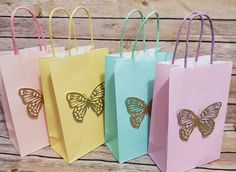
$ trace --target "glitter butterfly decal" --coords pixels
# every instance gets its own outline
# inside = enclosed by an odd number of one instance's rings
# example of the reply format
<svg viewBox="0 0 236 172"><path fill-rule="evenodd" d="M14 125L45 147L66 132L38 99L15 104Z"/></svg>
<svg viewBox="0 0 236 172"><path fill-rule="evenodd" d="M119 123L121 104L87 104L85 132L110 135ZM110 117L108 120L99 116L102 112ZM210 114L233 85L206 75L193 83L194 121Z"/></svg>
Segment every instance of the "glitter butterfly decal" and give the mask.
<svg viewBox="0 0 236 172"><path fill-rule="evenodd" d="M18 93L22 100L23 104L27 105L26 106L27 113L29 117L35 119L37 118L43 103L43 96L40 90L35 90L31 88L23 88L19 89Z"/></svg>
<svg viewBox="0 0 236 172"><path fill-rule="evenodd" d="M100 83L92 92L89 98L84 94L82 94L75 92L68 93L66 96L67 102L68 100L69 106L72 110L73 108L73 112L72 112L74 120L77 122L83 122L84 117L87 111L87 109L91 108L96 114L98 116L102 114L104 110L104 96L105 92L104 83Z"/></svg>
<svg viewBox="0 0 236 172"><path fill-rule="evenodd" d="M217 102L211 105L206 108L201 112L199 118L193 111L186 109L184 109L179 112L177 117L178 119L178 125L181 127L179 131L179 135L181 140L186 142L189 138L195 127L197 127L199 130L203 138L205 138L211 134L213 132L215 125L214 119L218 116L222 104L221 102Z"/></svg>
<svg viewBox="0 0 236 172"><path fill-rule="evenodd" d="M147 103L140 99L135 97L128 97L125 102L127 109L128 113L132 116L130 116L130 123L134 129L135 128L138 129L140 127L141 123L142 122L145 115L151 115L151 111L152 99L147 105Z"/></svg>

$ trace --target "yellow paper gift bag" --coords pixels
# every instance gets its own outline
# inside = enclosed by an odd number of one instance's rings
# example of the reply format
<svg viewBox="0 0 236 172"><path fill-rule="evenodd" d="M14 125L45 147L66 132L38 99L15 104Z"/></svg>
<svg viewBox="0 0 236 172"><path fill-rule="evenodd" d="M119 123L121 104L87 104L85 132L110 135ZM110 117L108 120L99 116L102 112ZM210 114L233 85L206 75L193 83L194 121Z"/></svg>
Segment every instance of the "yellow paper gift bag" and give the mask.
<svg viewBox="0 0 236 172"><path fill-rule="evenodd" d="M91 18L88 10L84 7L80 6L74 10L70 17L70 26L72 26L74 13L79 9L84 9L89 18L91 37L91 50L82 52L72 53L70 49L70 33L69 36L69 55L64 58L50 58L47 62L41 60L41 67L46 66L42 72L47 74L45 81L47 85L46 91L50 96L48 97L51 101L50 107L51 111L47 116L48 122L48 126L51 144L53 149L61 155L64 159L70 163L74 161L97 147L104 143L104 115L103 117L104 109L104 59L108 52L108 48L96 49L94 47ZM73 32L73 27L70 27L70 32ZM42 85L43 83L43 74L42 76ZM53 40L52 42L52 48L53 46Z"/></svg>
<svg viewBox="0 0 236 172"><path fill-rule="evenodd" d="M51 147L61 156L66 160L68 159L66 153L63 135L62 132L60 123L59 116L54 94L53 86L51 82L50 65L50 61L51 61L58 58L58 56L62 57L67 52L63 51L58 52L60 53L55 54L55 50L54 45L52 39L52 31L51 22L53 14L57 11L60 11L65 12L70 18L70 16L69 12L65 9L60 7L53 9L52 11L49 18L49 28L50 38L51 42L52 54L47 55L47 58L41 58L40 61L40 67L41 79L42 89L44 97L45 109L46 115L46 119L48 130L49 139Z"/></svg>

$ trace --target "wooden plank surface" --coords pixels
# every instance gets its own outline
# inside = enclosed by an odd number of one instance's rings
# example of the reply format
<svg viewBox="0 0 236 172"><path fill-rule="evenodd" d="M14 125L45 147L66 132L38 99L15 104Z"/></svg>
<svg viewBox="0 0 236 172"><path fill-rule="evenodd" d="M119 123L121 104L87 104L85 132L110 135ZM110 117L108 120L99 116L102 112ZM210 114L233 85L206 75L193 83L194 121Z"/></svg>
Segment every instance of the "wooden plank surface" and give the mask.
<svg viewBox="0 0 236 172"><path fill-rule="evenodd" d="M109 18L105 19L93 19L93 23L94 39L113 39L120 40L120 28L124 20L125 19L112 19ZM236 42L236 29L231 29L236 27L236 21L219 21L214 21L215 33L216 35L215 40L218 42ZM177 32L182 20L165 19L160 21L160 40L176 40ZM15 18L15 27L16 35L22 37L28 37L32 38L37 36L34 28L26 26L32 25L32 18ZM56 18L52 20L53 35L58 38L68 38L68 18ZM77 33L79 38L90 38L90 33L88 27L88 19L74 19ZM138 29L140 19L131 19L127 25L125 32L125 39L133 39ZM10 17L0 17L0 21L1 25L0 30L0 37L10 37ZM153 19L145 25L146 33L146 40L154 40L156 32L156 21ZM190 40L198 40L200 27L200 21L193 21L191 28L191 35ZM203 41L211 41L211 33L209 29L209 25L205 20L204 30ZM44 30L46 37L49 37L48 30L48 18L39 18L39 22ZM185 40L186 36L186 26L180 39ZM224 31L227 30L227 32Z"/></svg>
<svg viewBox="0 0 236 172"><path fill-rule="evenodd" d="M231 78L231 86L229 96L229 103L234 104L236 104L236 75L233 75Z"/></svg>
<svg viewBox="0 0 236 172"><path fill-rule="evenodd" d="M84 5L88 7L92 12L93 16L100 17L122 17L126 16L129 11L133 8L138 8L144 11L144 14L148 14L152 10L157 10L160 14L161 17L168 18L181 18L189 12L192 11L200 11L207 12L212 18L219 19L236 19L235 6L235 0L222 0L208 1L200 0L196 1L190 0L191 1L181 0L128 0L130 1L124 0L107 0L103 1L99 0L82 1L72 0L68 1L62 0L53 1L51 0L39 0L35 1L21 0L1 0L0 12L0 16L9 16L14 8L17 6L23 5L33 10L33 12L39 16L48 16L51 10L56 7L60 6L64 7L69 10L73 10L76 6L80 5ZM59 16L63 14L58 14Z"/></svg>
<svg viewBox="0 0 236 172"><path fill-rule="evenodd" d="M234 104L228 104L227 110L226 121L226 122L235 124L236 126L236 114L235 116L236 112L236 105Z"/></svg>

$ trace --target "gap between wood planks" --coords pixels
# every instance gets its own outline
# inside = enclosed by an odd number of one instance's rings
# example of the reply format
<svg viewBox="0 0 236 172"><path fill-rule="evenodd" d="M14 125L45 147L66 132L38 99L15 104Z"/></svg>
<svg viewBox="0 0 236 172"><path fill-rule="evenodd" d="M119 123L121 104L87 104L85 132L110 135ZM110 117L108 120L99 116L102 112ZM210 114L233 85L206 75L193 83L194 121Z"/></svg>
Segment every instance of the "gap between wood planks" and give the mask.
<svg viewBox="0 0 236 172"><path fill-rule="evenodd" d="M95 38L92 40L103 41L120 41L120 39L108 38L104 39L100 38ZM236 44L236 40L235 42L229 41L215 41L215 43L223 43L232 44ZM17 36L14 38L27 39L36 39L39 37L23 37ZM75 39L82 40L86 40L90 41L92 39L83 37L78 37ZM59 39L66 40L69 38L65 37L53 37L53 39ZM176 40L158 40L161 42L176 42ZM135 41L135 39L123 39L123 41ZM0 36L0 38L13 38L10 36ZM156 40L154 40L148 39L150 40L146 40L146 42L156 42ZM206 43L211 43L211 41L204 40L201 42ZM196 40L189 40L189 42L199 42ZM179 40L179 42L186 42L186 40ZM138 42L140 42L144 40L138 39ZM48 37L43 37L46 39L51 39Z"/></svg>
<svg viewBox="0 0 236 172"><path fill-rule="evenodd" d="M99 38L93 38L93 40L102 41L120 41L120 39L110 38L103 38L105 39ZM232 44L236 44L236 41L215 41L215 43L223 43ZM14 38L27 39L36 39L39 37L23 37L17 36ZM87 41L91 40L91 38L79 37L78 37L75 39L82 40L89 40ZM165 39L161 40L158 41L162 42L176 42L176 40L168 40ZM65 37L53 37L53 39L59 39L66 40L69 38ZM147 42L156 42L156 40L149 39L147 40L145 41ZM135 39L123 39L123 41L135 41ZM10 36L0 36L0 38L13 38ZM211 43L211 41L204 40L201 42L206 43ZM198 40L189 40L189 42L198 42ZM179 42L186 42L186 40L179 40ZM136 41L140 42L144 40L139 39ZM50 37L44 37L44 39L50 39Z"/></svg>
<svg viewBox="0 0 236 172"><path fill-rule="evenodd" d="M114 17L108 16L105 16L101 17L91 17L91 19L96 19L100 20L107 19L116 19L123 20L127 18L125 17ZM164 17L159 17L160 20L181 20L182 22L183 18L165 17ZM236 19L228 19L212 18L212 21L236 21ZM32 18L32 16L17 16L16 14L15 18ZM69 17L63 16L65 17L61 16L54 16L51 18L56 18L60 19L67 18ZM7 15L0 15L0 18L11 18L11 16ZM76 16L72 18L79 19L88 19L88 17L80 17ZM134 20L141 19L140 17L131 17L128 19ZM48 16L35 16L38 18L44 18L48 19L50 17ZM156 19L156 17L150 17L151 20ZM192 19L195 20L201 20L197 18L198 19ZM206 20L208 19L203 19Z"/></svg>

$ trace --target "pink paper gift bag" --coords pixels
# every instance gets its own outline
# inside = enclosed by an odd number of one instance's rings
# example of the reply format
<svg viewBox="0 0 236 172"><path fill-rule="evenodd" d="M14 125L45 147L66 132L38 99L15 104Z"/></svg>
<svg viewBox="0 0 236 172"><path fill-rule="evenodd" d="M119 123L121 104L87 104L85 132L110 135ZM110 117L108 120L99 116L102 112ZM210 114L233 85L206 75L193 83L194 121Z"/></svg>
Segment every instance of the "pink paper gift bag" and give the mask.
<svg viewBox="0 0 236 172"><path fill-rule="evenodd" d="M22 7L17 7L13 12L11 18L11 29L13 44L14 52L1 52L0 57L0 89L1 99L8 131L9 136L11 141L22 157L44 147L49 145L49 144L43 106L43 97L40 86L39 65L39 58L49 53L50 51L46 49L42 29L33 13L29 9ZM14 29L14 17L15 13L20 10L25 10L29 12L32 16L34 20L34 23L38 32L38 36L40 44L40 49L37 47L27 48L19 52L16 43ZM42 50L42 46L44 46L45 50Z"/></svg>
<svg viewBox="0 0 236 172"><path fill-rule="evenodd" d="M184 59L175 60L176 52L182 27L190 14L184 20L180 28L173 57L172 64L165 62L157 64L156 77L154 89L149 142L149 154L160 169L164 172L182 172L209 162L219 159L220 155L224 128L230 83L232 68L232 63L228 61L213 61L214 53L214 31L212 22L208 15L201 13L193 13L190 21L189 21L185 55ZM192 19L198 17L205 18L209 21L212 35L212 39L211 56L206 56L198 57L198 52L197 50L196 60L189 58L187 64L187 53L189 33L190 24Z"/></svg>

